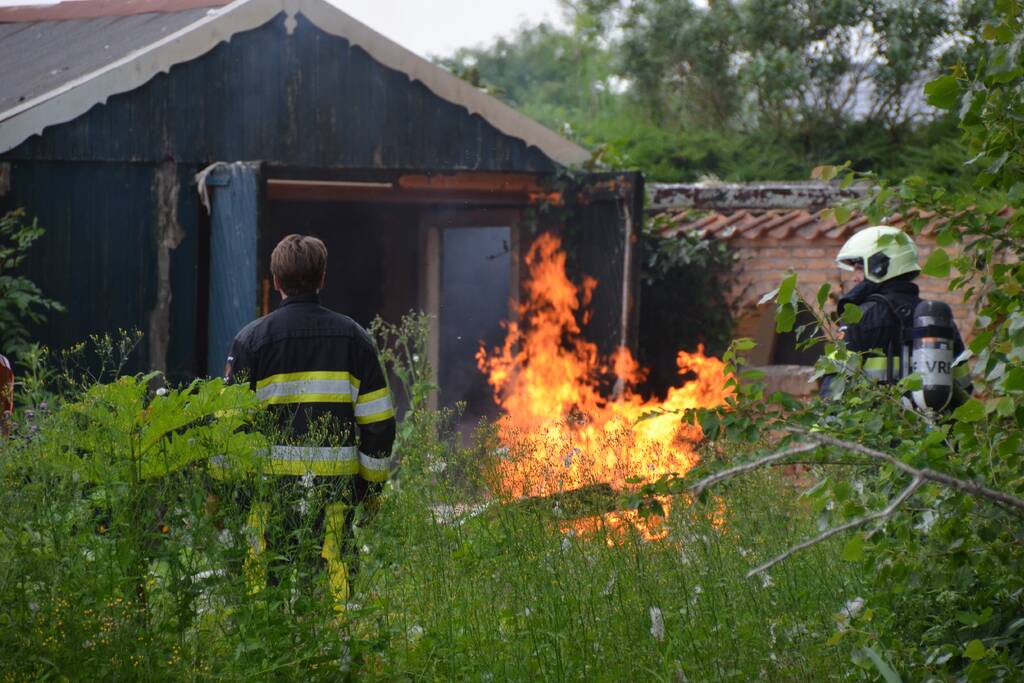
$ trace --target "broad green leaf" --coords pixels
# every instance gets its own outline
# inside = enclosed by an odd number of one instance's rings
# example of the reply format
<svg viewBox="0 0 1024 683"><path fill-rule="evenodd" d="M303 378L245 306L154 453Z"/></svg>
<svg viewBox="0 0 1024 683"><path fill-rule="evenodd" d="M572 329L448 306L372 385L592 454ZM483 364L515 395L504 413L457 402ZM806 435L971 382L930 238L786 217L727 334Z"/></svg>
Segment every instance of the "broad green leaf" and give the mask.
<svg viewBox="0 0 1024 683"><path fill-rule="evenodd" d="M901 391L917 391L922 389L923 385L923 379L919 373L913 373L900 380L899 385Z"/></svg>
<svg viewBox="0 0 1024 683"><path fill-rule="evenodd" d="M1008 417L1014 414L1016 407L1015 401L1010 396L1005 396L998 399L995 408L995 410L1000 417Z"/></svg>
<svg viewBox="0 0 1024 683"><path fill-rule="evenodd" d="M791 272L785 277L780 285L776 299L779 304L788 304L795 303L795 295L797 276L796 272Z"/></svg>
<svg viewBox="0 0 1024 683"><path fill-rule="evenodd" d="M1016 453L1020 447L1021 441L1021 436L1018 434L1012 434L999 444L997 451L1001 457L1007 458Z"/></svg>
<svg viewBox="0 0 1024 683"><path fill-rule="evenodd" d="M902 683L902 679L899 675L885 659L875 651L872 647L869 646L864 648L863 652L866 657L871 660L877 670L887 683Z"/></svg>
<svg viewBox="0 0 1024 683"><path fill-rule="evenodd" d="M844 306L841 317L842 321L847 324L855 324L859 322L863 316L863 312L861 308L855 304L851 303L846 303Z"/></svg>
<svg viewBox="0 0 1024 683"><path fill-rule="evenodd" d="M850 218L852 212L850 208L842 205L838 205L833 208L833 216L837 224L841 225L847 222Z"/></svg>
<svg viewBox="0 0 1024 683"><path fill-rule="evenodd" d="M951 109L957 104L959 89L956 78L950 75L945 75L926 84L924 88L927 101L931 105L941 109Z"/></svg>
<svg viewBox="0 0 1024 683"><path fill-rule="evenodd" d="M983 658L987 655L987 651L983 643L978 639L974 639L968 643L964 651L964 656L974 661L977 661Z"/></svg>
<svg viewBox="0 0 1024 683"><path fill-rule="evenodd" d="M792 303L787 303L779 306L776 316L776 332L788 332L792 331L796 318L796 308Z"/></svg>
<svg viewBox="0 0 1024 683"><path fill-rule="evenodd" d="M936 240L939 247L948 247L957 243L959 239L959 234L953 229L949 228L945 228L937 233Z"/></svg>
<svg viewBox="0 0 1024 683"><path fill-rule="evenodd" d="M733 346L736 350L741 351L751 350L756 347L756 343L753 339L747 338L740 338L733 341Z"/></svg>
<svg viewBox="0 0 1024 683"><path fill-rule="evenodd" d="M956 409L953 413L953 417L956 421L969 423L979 421L984 418L986 413L985 406L980 400L972 398L968 401Z"/></svg>
<svg viewBox="0 0 1024 683"><path fill-rule="evenodd" d="M979 334L973 339L969 345L970 350L977 354L986 348L987 348L993 337L994 333L990 331L986 331Z"/></svg>
<svg viewBox="0 0 1024 683"><path fill-rule="evenodd" d="M841 554L841 558L846 561L854 562L862 560L864 555L863 551L864 541L862 536L858 533L851 538L845 545Z"/></svg>
<svg viewBox="0 0 1024 683"><path fill-rule="evenodd" d="M951 263L948 253L943 249L937 246L929 256L922 269L923 273L934 277L945 278L949 276Z"/></svg>
<svg viewBox="0 0 1024 683"><path fill-rule="evenodd" d="M826 281L819 289L816 297L819 308L824 308L825 305L828 299L828 296L831 290L831 284Z"/></svg>
<svg viewBox="0 0 1024 683"><path fill-rule="evenodd" d="M1004 379L1004 391L1011 392L1024 391L1024 369L1018 367L1014 367L1009 370Z"/></svg>

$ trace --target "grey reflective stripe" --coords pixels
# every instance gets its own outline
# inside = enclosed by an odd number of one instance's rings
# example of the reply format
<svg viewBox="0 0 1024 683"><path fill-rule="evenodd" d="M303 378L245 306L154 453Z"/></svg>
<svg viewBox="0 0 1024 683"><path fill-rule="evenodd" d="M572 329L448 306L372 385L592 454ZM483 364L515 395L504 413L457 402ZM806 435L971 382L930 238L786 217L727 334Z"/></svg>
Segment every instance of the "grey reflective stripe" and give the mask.
<svg viewBox="0 0 1024 683"><path fill-rule="evenodd" d="M361 467L370 470L380 472L388 472L392 467L393 461L393 457L382 458L378 458L370 456L360 451L358 455Z"/></svg>
<svg viewBox="0 0 1024 683"><path fill-rule="evenodd" d="M320 462L335 461L339 462L348 461L356 461L361 456L355 446L333 447L292 446L276 445L271 447L270 456L272 460L283 461Z"/></svg>
<svg viewBox="0 0 1024 683"><path fill-rule="evenodd" d="M281 382L273 382L256 390L257 396L262 400L273 398L307 395L337 395L354 396L350 380L321 380L300 380Z"/></svg>
<svg viewBox="0 0 1024 683"><path fill-rule="evenodd" d="M392 409L392 402L390 394L365 403L356 403L354 410L356 417L366 417L380 414Z"/></svg>

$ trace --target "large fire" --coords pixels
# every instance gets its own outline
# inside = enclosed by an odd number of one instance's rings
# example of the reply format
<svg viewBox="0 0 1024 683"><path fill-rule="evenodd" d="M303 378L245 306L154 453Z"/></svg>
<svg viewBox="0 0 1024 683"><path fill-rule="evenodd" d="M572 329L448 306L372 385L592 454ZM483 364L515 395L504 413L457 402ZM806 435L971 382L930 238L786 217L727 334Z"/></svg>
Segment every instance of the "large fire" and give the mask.
<svg viewBox="0 0 1024 683"><path fill-rule="evenodd" d="M580 289L566 277L566 258L558 238L545 233L534 242L525 259L529 270L518 322L506 323L506 338L501 348L478 350L478 367L488 378L504 414L499 424L500 436L510 453L499 465L497 481L502 493L515 497L549 495L603 483L622 490L631 481L649 481L669 472L685 473L699 460L692 445L701 438L700 428L681 421L684 409L720 406L729 394L723 363L716 358L679 351L677 359L680 375L695 378L669 390L664 400L642 397L633 390L645 375L626 348L622 348L611 358L601 358L596 345L582 338L578 318L584 317L597 281L587 278Z"/></svg>

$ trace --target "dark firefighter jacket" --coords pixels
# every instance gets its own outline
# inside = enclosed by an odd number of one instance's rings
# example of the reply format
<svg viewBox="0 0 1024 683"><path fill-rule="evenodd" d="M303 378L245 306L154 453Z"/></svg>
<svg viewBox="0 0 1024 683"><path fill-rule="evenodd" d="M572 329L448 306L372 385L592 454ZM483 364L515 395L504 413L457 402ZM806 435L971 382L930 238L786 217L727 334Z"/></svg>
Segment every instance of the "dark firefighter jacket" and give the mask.
<svg viewBox="0 0 1024 683"><path fill-rule="evenodd" d="M901 333L908 333L913 324L913 314L917 304L922 301L917 284L909 280L896 279L880 283L876 283L865 280L853 288L839 300L837 310L840 314L847 302L861 307L862 317L857 323L843 326L844 340L849 350L865 354L865 372L876 379L884 380L889 356L894 356L893 374L897 380L901 375L899 361L903 340ZM957 358L965 348L958 329L954 339L953 358ZM821 392L822 396L829 396L832 376L827 376L822 383ZM958 384L969 393L969 381L958 380Z"/></svg>
<svg viewBox="0 0 1024 683"><path fill-rule="evenodd" d="M286 442L270 448L271 472L279 475L359 476L368 483L385 481L391 470L391 451L395 435L395 416L392 398L374 346L365 330L351 319L321 306L317 294L288 296L277 310L250 323L238 333L231 348L224 373L229 381L246 378L259 397L276 413Z"/></svg>

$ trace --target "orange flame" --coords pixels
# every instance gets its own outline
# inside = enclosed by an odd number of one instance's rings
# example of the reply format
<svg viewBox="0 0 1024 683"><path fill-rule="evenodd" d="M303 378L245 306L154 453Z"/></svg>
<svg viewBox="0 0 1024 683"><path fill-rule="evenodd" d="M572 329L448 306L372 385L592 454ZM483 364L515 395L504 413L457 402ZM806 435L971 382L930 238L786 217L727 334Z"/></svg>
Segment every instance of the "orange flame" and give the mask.
<svg viewBox="0 0 1024 683"><path fill-rule="evenodd" d="M585 309L598 282L587 277L580 289L565 276L566 257L558 238L545 233L532 244L525 261L529 271L519 317L522 323L508 322L503 346L489 351L482 347L477 354L478 367L487 376L497 402L504 410L498 432L510 455L498 465L497 482L500 492L514 497L547 495L603 482L621 490L631 481L651 481L666 473L685 473L699 460L692 445L703 436L698 426L682 423L681 412L687 409L722 405L729 394L723 362L704 355L702 347L695 353L679 352L677 359L680 375L695 378L669 390L665 400L644 398L633 390L646 374L625 347L618 349L611 358L601 358L596 345L582 338L577 318L587 318ZM614 390L603 389L614 380Z"/></svg>

